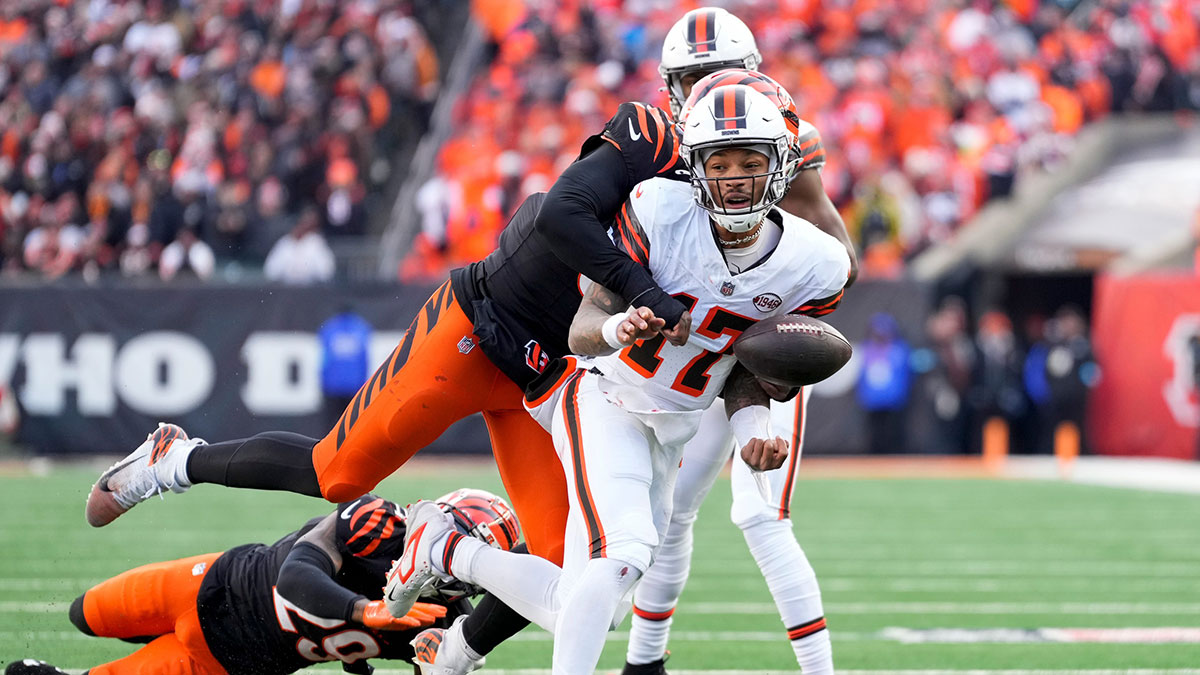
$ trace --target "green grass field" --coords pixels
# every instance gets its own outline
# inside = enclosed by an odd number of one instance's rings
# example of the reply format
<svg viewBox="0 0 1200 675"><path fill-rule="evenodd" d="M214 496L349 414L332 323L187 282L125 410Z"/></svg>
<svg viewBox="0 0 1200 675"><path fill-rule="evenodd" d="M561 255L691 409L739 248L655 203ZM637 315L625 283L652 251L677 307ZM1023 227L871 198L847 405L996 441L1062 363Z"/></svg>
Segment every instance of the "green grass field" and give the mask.
<svg viewBox="0 0 1200 675"><path fill-rule="evenodd" d="M801 480L793 505L797 534L819 575L839 670L1108 671L1151 669L1200 674L1200 600L1200 497L1045 482L974 480L821 480ZM244 542L272 540L327 509L322 502L297 496L201 486L186 494L148 502L103 530L91 529L83 519L84 499L96 472L64 467L42 476L0 477L0 663L24 657L43 658L77 671L132 651L125 643L81 636L69 623L66 610L74 597L95 582L138 564L224 549ZM693 574L673 624L671 671L732 670L765 672L797 669L766 587L728 515L728 482L715 488L698 521ZM481 463L477 468L414 472L389 479L378 492L403 503L466 485L500 490L493 467ZM551 645L548 634L530 628L489 657L489 667L504 670L548 668ZM1052 628L1157 628L1185 628L1185 642L1163 642L1164 633L1074 633L1096 641L1054 642ZM600 666L611 673L623 663L625 632L612 635ZM978 630L929 633L922 629L1025 629L981 634Z"/></svg>

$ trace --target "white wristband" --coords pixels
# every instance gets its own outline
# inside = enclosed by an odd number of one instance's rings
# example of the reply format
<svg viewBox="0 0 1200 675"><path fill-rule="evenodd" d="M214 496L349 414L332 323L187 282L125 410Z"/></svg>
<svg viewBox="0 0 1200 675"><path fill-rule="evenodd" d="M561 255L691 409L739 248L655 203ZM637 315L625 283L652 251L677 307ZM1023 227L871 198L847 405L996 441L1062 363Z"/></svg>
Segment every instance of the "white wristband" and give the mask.
<svg viewBox="0 0 1200 675"><path fill-rule="evenodd" d="M751 439L756 438L767 440L772 438L770 428L770 407L759 405L752 405L735 411L729 418L731 430L739 449L745 447Z"/></svg>
<svg viewBox="0 0 1200 675"><path fill-rule="evenodd" d="M601 328L601 333L602 337L609 346L617 350L623 349L626 345L621 342L618 338L617 331L619 326L628 316L628 312L623 312L610 316L604 323Z"/></svg>

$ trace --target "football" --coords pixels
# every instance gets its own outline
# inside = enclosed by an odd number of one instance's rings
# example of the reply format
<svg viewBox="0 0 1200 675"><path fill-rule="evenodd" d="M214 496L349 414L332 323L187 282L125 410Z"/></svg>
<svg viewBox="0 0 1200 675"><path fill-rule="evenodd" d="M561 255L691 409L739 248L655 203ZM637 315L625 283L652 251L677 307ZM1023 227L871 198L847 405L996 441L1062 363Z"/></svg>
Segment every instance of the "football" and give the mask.
<svg viewBox="0 0 1200 675"><path fill-rule="evenodd" d="M780 386L795 387L813 384L831 376L848 362L852 353L852 346L841 333L827 323L811 317L790 314L772 317L759 321L743 332L733 345L734 355L749 371L760 379Z"/></svg>

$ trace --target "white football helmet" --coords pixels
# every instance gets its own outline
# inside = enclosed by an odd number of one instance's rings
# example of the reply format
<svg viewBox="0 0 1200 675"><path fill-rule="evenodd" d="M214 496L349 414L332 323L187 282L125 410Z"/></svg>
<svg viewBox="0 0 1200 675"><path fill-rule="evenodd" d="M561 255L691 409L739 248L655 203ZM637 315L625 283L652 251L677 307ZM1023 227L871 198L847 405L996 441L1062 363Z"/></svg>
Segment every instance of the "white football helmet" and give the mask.
<svg viewBox="0 0 1200 675"><path fill-rule="evenodd" d="M718 226L735 233L747 232L759 224L772 206L779 202L785 194L798 159L792 149L795 137L777 106L767 96L746 85L729 85L712 89L695 101L683 123L680 152L691 173L694 199L703 208L709 212ZM754 188L763 180L765 184L760 200L743 208L731 209L724 206L724 199L719 198L723 183L733 178L706 178L704 162L713 152L730 147L749 148L764 154L768 160L767 172L735 180L750 179Z"/></svg>
<svg viewBox="0 0 1200 675"><path fill-rule="evenodd" d="M744 22L723 8L705 7L687 12L668 32L664 40L659 71L665 83L672 112L677 120L687 96L683 92L682 78L689 73L707 73L728 68L742 68L754 71L763 62L753 35Z"/></svg>

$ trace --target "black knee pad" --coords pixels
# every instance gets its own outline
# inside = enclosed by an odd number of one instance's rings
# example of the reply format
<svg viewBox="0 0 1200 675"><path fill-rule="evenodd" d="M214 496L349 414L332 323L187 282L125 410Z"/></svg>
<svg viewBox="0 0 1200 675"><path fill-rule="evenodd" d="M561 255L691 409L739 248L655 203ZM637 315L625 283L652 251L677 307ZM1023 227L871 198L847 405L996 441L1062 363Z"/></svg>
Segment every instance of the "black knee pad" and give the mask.
<svg viewBox="0 0 1200 675"><path fill-rule="evenodd" d="M91 636L95 636L94 632L87 624L83 609L85 593L76 598L71 605L69 611L69 619L76 628L85 634Z"/></svg>

